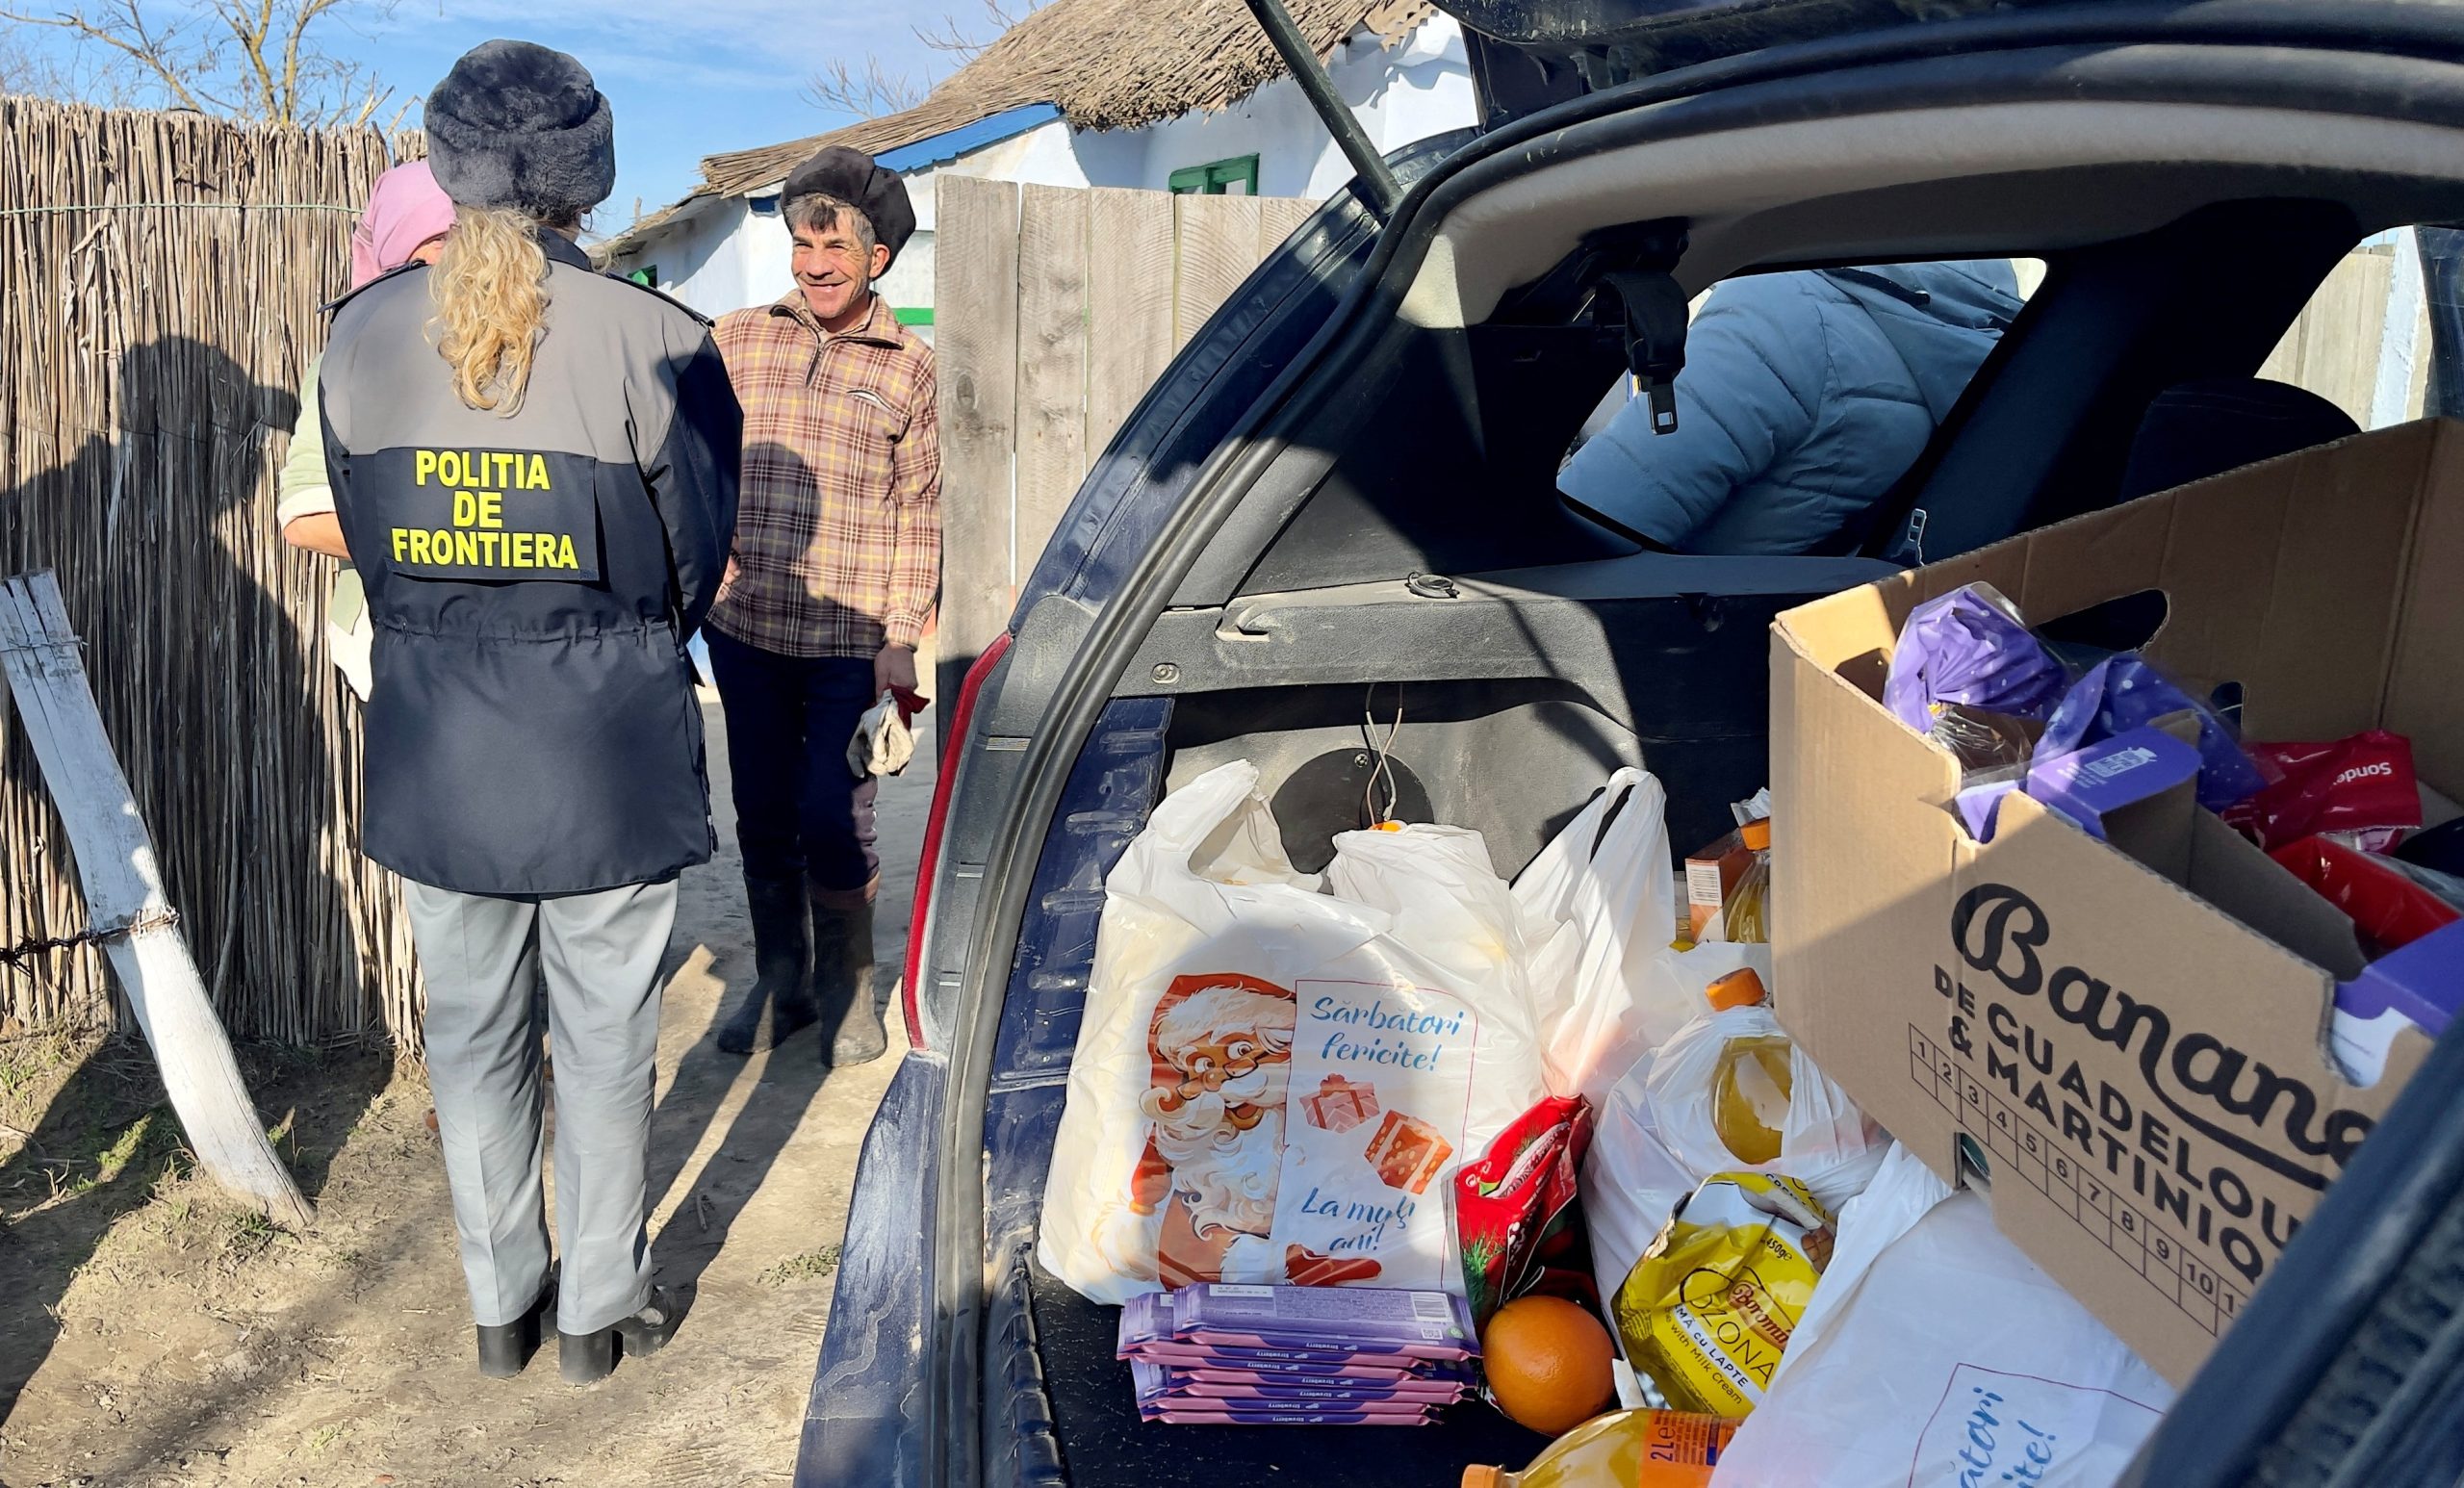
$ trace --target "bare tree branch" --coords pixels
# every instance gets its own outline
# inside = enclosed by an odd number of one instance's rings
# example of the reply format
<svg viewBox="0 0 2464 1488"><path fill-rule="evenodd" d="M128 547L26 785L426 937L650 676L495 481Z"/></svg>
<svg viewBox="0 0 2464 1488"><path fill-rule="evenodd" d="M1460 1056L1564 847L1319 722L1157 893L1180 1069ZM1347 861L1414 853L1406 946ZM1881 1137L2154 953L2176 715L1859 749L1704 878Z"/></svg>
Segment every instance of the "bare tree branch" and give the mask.
<svg viewBox="0 0 2464 1488"><path fill-rule="evenodd" d="M38 42L35 26L0 12L0 92L122 106L133 101L129 68L116 56L98 61L76 47L53 48Z"/></svg>
<svg viewBox="0 0 2464 1488"><path fill-rule="evenodd" d="M212 0L185 11L175 0L82 0L47 15L0 8L0 19L59 30L108 64L89 70L96 79L123 69L174 106L255 120L313 126L368 120L393 94L364 67L327 51L317 33L355 13L378 19L389 13L396 0Z"/></svg>
<svg viewBox="0 0 2464 1488"><path fill-rule="evenodd" d="M1031 0L1014 10L1003 0L981 0L983 14L963 25L957 16L945 13L937 28L919 24L911 28L917 39L932 50L970 61L1014 25L1034 8Z"/></svg>
<svg viewBox="0 0 2464 1488"><path fill-rule="evenodd" d="M809 78L801 95L816 108L871 118L904 111L921 103L930 90L907 74L888 74L878 57L867 57L860 71L852 68L843 58L834 58L829 64Z"/></svg>
<svg viewBox="0 0 2464 1488"><path fill-rule="evenodd" d="M867 119L915 107L929 96L937 80L928 75L920 81L907 73L889 73L878 56L867 56L859 67L838 57L809 78L801 95L816 108ZM946 12L937 26L911 25L911 34L930 51L958 59L958 66L971 61L1032 12L1039 0L980 0L981 14L967 21Z"/></svg>

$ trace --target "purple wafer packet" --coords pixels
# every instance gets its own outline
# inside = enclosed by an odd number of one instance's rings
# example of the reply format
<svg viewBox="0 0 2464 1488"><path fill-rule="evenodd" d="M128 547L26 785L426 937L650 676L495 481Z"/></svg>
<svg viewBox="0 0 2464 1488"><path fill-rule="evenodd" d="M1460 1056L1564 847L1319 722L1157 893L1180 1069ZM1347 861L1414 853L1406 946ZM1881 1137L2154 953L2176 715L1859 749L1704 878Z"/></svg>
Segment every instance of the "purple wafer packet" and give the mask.
<svg viewBox="0 0 2464 1488"><path fill-rule="evenodd" d="M1935 728L1935 705L1957 704L2033 721L2045 718L2064 695L2068 674L2029 629L2011 602L1989 584L1972 583L1915 606L1903 628L1888 666L1884 692L1884 705L1908 727L1929 735Z"/></svg>
<svg viewBox="0 0 2464 1488"><path fill-rule="evenodd" d="M1292 1287L1199 1283L1172 1293L1173 1335L1180 1340L1256 1348L1304 1348L1394 1353L1424 1358L1462 1359L1476 1355L1476 1334L1465 1300L1442 1292L1351 1287Z"/></svg>
<svg viewBox="0 0 2464 1488"><path fill-rule="evenodd" d="M1346 1410L1318 1412L1277 1410L1262 1412L1201 1409L1200 1402L1176 1402L1165 1407L1139 1407L1142 1420L1172 1424L1293 1425L1362 1425L1423 1426L1435 1423L1435 1413L1425 1410L1409 1413L1378 1413Z"/></svg>
<svg viewBox="0 0 2464 1488"><path fill-rule="evenodd" d="M2196 793L2199 805L2218 811L2258 792L2267 782L2217 712L2193 699L2137 654L2116 654L2096 664L2060 700L2037 746L2037 758L2045 759L2070 754L2177 712L2190 712L2197 719L2200 764Z"/></svg>
<svg viewBox="0 0 2464 1488"><path fill-rule="evenodd" d="M1461 1382L1409 1377L1400 1380L1348 1377L1296 1378L1270 1374L1262 1376L1244 1371L1162 1369L1142 1373L1133 1363L1133 1377L1143 1391L1151 1379L1164 1391L1194 1396L1238 1398L1345 1398L1362 1400L1404 1400L1424 1403L1450 1403L1469 1388Z"/></svg>
<svg viewBox="0 0 2464 1488"><path fill-rule="evenodd" d="M1121 1307L1116 1335L1116 1357L1128 1358L1143 1345L1170 1338L1172 1327L1171 1306L1168 1294L1155 1293L1132 1296Z"/></svg>
<svg viewBox="0 0 2464 1488"><path fill-rule="evenodd" d="M1198 1378L1192 1373L1168 1369L1141 1361L1132 1361L1132 1377L1137 1398L1142 1403L1168 1398L1253 1402L1261 1408L1274 1401L1335 1401L1350 1405L1400 1408L1446 1404L1461 1398L1464 1387L1458 1383L1415 1380L1402 1382L1348 1382L1339 1379L1304 1384L1261 1383L1244 1380L1227 1381Z"/></svg>
<svg viewBox="0 0 2464 1488"><path fill-rule="evenodd" d="M1296 1361L1260 1355L1254 1351L1212 1348L1194 1345L1159 1344L1142 1346L1126 1356L1175 1370L1205 1370L1233 1371L1296 1382L1334 1380L1349 1378L1396 1381L1416 1377L1436 1377L1413 1367L1422 1362L1392 1354L1341 1356Z"/></svg>
<svg viewBox="0 0 2464 1488"><path fill-rule="evenodd" d="M2141 727L2065 755L2040 757L2031 768L2026 792L2100 841L2108 839L2105 816L2199 777L2201 766L2200 753L2160 729Z"/></svg>
<svg viewBox="0 0 2464 1488"><path fill-rule="evenodd" d="M1174 1375L1167 1393L1194 1399L1213 1398L1282 1401L1305 1400L1399 1403L1417 1405L1443 1405L1457 1402L1465 1393L1462 1386L1427 1382L1391 1386L1301 1386L1183 1379Z"/></svg>
<svg viewBox="0 0 2464 1488"><path fill-rule="evenodd" d="M1336 1353L1320 1351L1247 1349L1166 1340L1142 1343L1117 1357L1160 1364L1168 1368L1233 1370L1295 1381L1334 1377L1399 1380L1408 1378L1469 1382L1477 1378L1476 1365L1467 1360L1434 1360L1391 1352Z"/></svg>

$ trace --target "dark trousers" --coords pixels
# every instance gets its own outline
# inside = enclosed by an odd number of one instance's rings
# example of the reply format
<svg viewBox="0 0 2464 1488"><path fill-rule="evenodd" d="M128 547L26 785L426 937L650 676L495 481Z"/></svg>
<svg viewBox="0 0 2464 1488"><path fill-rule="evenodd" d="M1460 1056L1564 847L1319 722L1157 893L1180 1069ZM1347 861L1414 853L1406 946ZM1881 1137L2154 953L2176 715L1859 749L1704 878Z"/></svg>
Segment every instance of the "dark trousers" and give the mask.
<svg viewBox="0 0 2464 1488"><path fill-rule="evenodd" d="M872 659L840 657L800 658L766 651L710 629L703 632L723 704L739 842L747 876L760 878L808 877L818 889L848 893L865 890L879 874L875 821L876 780L856 781L845 757L861 716L874 704Z"/></svg>

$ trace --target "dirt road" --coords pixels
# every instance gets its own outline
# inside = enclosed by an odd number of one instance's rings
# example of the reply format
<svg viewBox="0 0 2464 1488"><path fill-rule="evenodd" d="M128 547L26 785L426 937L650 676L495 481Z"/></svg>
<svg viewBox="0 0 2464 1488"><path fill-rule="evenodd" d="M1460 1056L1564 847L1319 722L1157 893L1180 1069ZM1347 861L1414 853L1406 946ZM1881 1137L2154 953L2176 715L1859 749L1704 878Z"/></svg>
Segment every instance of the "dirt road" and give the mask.
<svg viewBox="0 0 2464 1488"><path fill-rule="evenodd" d="M585 1391L559 1382L552 1342L517 1381L480 1379L424 1083L377 1050L245 1051L253 1092L321 1212L313 1233L287 1235L231 1209L180 1168L177 1139L142 1046L25 1039L0 1042L0 1484L6 1488L392 1485L667 1485L718 1488L787 1482L829 1301L849 1188L864 1130L904 1042L893 1017L892 1057L825 1078L810 1030L750 1063L719 1054L709 1041L715 1015L752 982L752 957L723 780L717 782L723 857L685 877L664 1003L652 1167L653 1241L661 1283L695 1289L694 1306L669 1348ZM927 754L883 792L884 893L876 939L885 988L896 978L933 761ZM716 706L709 708L712 764L724 760Z"/></svg>

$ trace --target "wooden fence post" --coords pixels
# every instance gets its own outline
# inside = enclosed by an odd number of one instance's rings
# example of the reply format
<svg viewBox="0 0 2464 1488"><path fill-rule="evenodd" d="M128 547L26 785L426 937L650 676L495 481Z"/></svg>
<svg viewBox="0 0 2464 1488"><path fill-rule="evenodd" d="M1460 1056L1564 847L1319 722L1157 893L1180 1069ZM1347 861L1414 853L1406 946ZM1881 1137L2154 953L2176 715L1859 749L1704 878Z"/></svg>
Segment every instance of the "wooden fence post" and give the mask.
<svg viewBox="0 0 2464 1488"><path fill-rule="evenodd" d="M936 182L937 219L936 253L936 356L940 391L943 499L943 572L936 695L948 703L936 713L943 746L962 680L983 649L1007 622L1014 597L1011 580L1018 330L1018 187L1013 183L943 174Z"/></svg>
<svg viewBox="0 0 2464 1488"><path fill-rule="evenodd" d="M38 762L68 834L91 921L160 1066L171 1105L202 1169L227 1190L280 1222L305 1228L315 1217L260 1125L229 1042L167 903L154 848L103 727L54 577L44 571L0 581L0 657Z"/></svg>
<svg viewBox="0 0 2464 1488"><path fill-rule="evenodd" d="M1318 205L1301 199L1171 195L1150 191L1044 187L945 174L937 179L936 347L941 396L943 572L936 696L954 700L965 671L1009 620L1016 598L1092 464L1174 353ZM937 715L944 746L951 710Z"/></svg>
<svg viewBox="0 0 2464 1488"><path fill-rule="evenodd" d="M1024 189L1020 216L1017 415L1013 586L1023 584L1087 473L1089 193L1086 190L1030 185Z"/></svg>

